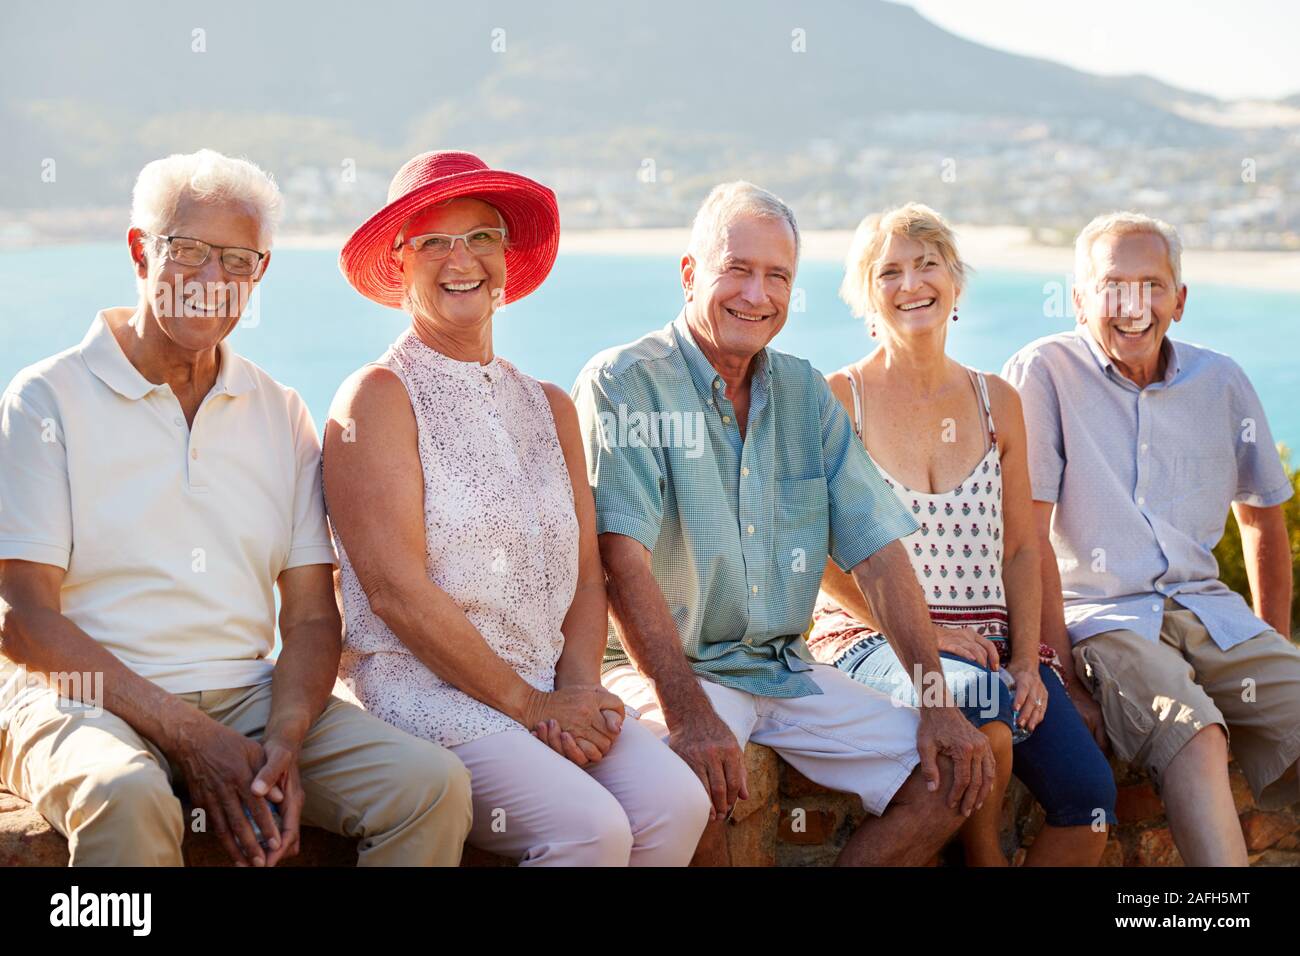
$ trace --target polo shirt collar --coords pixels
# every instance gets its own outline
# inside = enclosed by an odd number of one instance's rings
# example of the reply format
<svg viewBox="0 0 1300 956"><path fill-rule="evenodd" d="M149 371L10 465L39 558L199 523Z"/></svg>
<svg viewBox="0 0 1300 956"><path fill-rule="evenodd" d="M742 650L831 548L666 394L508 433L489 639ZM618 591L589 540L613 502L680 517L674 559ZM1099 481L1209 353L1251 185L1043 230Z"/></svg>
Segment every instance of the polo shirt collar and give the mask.
<svg viewBox="0 0 1300 956"><path fill-rule="evenodd" d="M714 382L720 382L719 391L725 390L725 382L701 350L690 329L683 309L671 325L695 387L702 398L707 401L714 397ZM770 367L770 358L766 347L753 358L755 363L751 387L758 386L759 390L766 391Z"/></svg>
<svg viewBox="0 0 1300 956"><path fill-rule="evenodd" d="M99 311L80 346L81 354L89 369L107 385L127 399L138 400L161 386L146 379L124 354L105 318L104 311ZM256 388L256 381L244 359L236 354L226 339L217 345L221 359L217 378L212 390L216 394L241 395Z"/></svg>
<svg viewBox="0 0 1300 956"><path fill-rule="evenodd" d="M1110 372L1132 385L1137 386L1114 368L1114 363L1097 342L1089 329L1081 324L1076 324L1073 334L1084 343L1103 373ZM1176 343L1166 332L1161 347L1166 366L1166 372L1160 383L1167 387L1172 384L1182 369Z"/></svg>

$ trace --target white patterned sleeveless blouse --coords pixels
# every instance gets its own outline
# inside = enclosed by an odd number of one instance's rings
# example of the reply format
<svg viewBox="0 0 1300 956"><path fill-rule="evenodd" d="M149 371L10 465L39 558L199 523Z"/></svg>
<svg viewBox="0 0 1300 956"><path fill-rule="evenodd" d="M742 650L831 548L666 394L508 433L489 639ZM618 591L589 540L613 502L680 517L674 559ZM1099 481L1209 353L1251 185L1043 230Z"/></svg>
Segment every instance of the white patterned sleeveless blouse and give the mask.
<svg viewBox="0 0 1300 956"><path fill-rule="evenodd" d="M933 623L954 627L969 627L998 644L1002 659L1007 660L1009 623L1002 576L1003 533L1001 460L984 375L967 370L977 384L990 447L973 469L954 489L941 493L913 492L871 458L883 478L921 527L901 540L924 592ZM807 642L815 658L825 663L833 663L861 639L879 633L846 611L823 591L819 596ZM860 439L862 432L862 401L855 375L848 373L854 402L854 428Z"/></svg>
<svg viewBox="0 0 1300 956"><path fill-rule="evenodd" d="M417 423L419 456L423 467L426 567L429 578L454 600L493 650L532 686L544 691L553 690L556 664L565 644L561 627L574 596L577 578L578 530L572 487L550 407L540 383L498 356L485 365L454 360L433 349L408 328L376 364L394 371L407 390ZM501 731L524 729L518 722L431 673L373 611L337 534L345 628L340 674L367 710L410 733L450 747Z"/></svg>

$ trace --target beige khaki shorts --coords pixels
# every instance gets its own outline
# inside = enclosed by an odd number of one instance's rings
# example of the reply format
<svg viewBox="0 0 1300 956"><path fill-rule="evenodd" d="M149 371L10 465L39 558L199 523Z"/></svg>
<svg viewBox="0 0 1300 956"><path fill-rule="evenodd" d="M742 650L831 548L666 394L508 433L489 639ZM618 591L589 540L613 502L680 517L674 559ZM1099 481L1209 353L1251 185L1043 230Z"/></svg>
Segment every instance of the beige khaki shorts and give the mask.
<svg viewBox="0 0 1300 956"><path fill-rule="evenodd" d="M1195 613L1167 598L1158 642L1150 642L1131 630L1110 630L1085 639L1072 648L1077 670L1101 707L1108 736L1117 756L1148 771L1158 785L1164 770L1185 744L1202 729L1218 723L1229 734L1231 750L1247 779L1260 808L1278 809L1300 800L1300 788L1295 779L1279 780L1300 757L1300 649L1271 628L1225 651L1219 648Z"/></svg>

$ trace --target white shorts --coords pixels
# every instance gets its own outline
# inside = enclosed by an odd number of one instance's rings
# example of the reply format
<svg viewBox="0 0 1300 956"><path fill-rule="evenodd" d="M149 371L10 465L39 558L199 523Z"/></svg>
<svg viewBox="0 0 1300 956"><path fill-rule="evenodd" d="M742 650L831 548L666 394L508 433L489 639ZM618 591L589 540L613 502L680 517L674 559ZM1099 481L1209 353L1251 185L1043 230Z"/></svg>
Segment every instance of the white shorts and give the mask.
<svg viewBox="0 0 1300 956"><path fill-rule="evenodd" d="M823 694L792 698L758 696L698 678L719 718L733 731L742 749L750 741L771 748L811 781L834 790L859 794L866 811L880 816L919 761L916 744L920 713L913 707L898 705L890 696L862 685L829 665L815 664L810 674ZM611 670L603 676L604 686L640 714L641 723L666 740L668 732L654 686L629 664Z"/></svg>

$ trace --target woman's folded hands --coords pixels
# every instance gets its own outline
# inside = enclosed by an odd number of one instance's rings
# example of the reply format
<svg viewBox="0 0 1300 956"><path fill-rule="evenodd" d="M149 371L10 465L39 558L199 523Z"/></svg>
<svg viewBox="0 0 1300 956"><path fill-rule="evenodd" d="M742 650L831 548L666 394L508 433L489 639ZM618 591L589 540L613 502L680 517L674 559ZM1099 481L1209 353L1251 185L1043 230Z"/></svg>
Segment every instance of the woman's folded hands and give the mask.
<svg viewBox="0 0 1300 956"><path fill-rule="evenodd" d="M527 723L536 737L579 766L587 766L601 760L609 751L621 730L625 714L623 701L597 683L566 686L535 697L537 704L528 715Z"/></svg>

